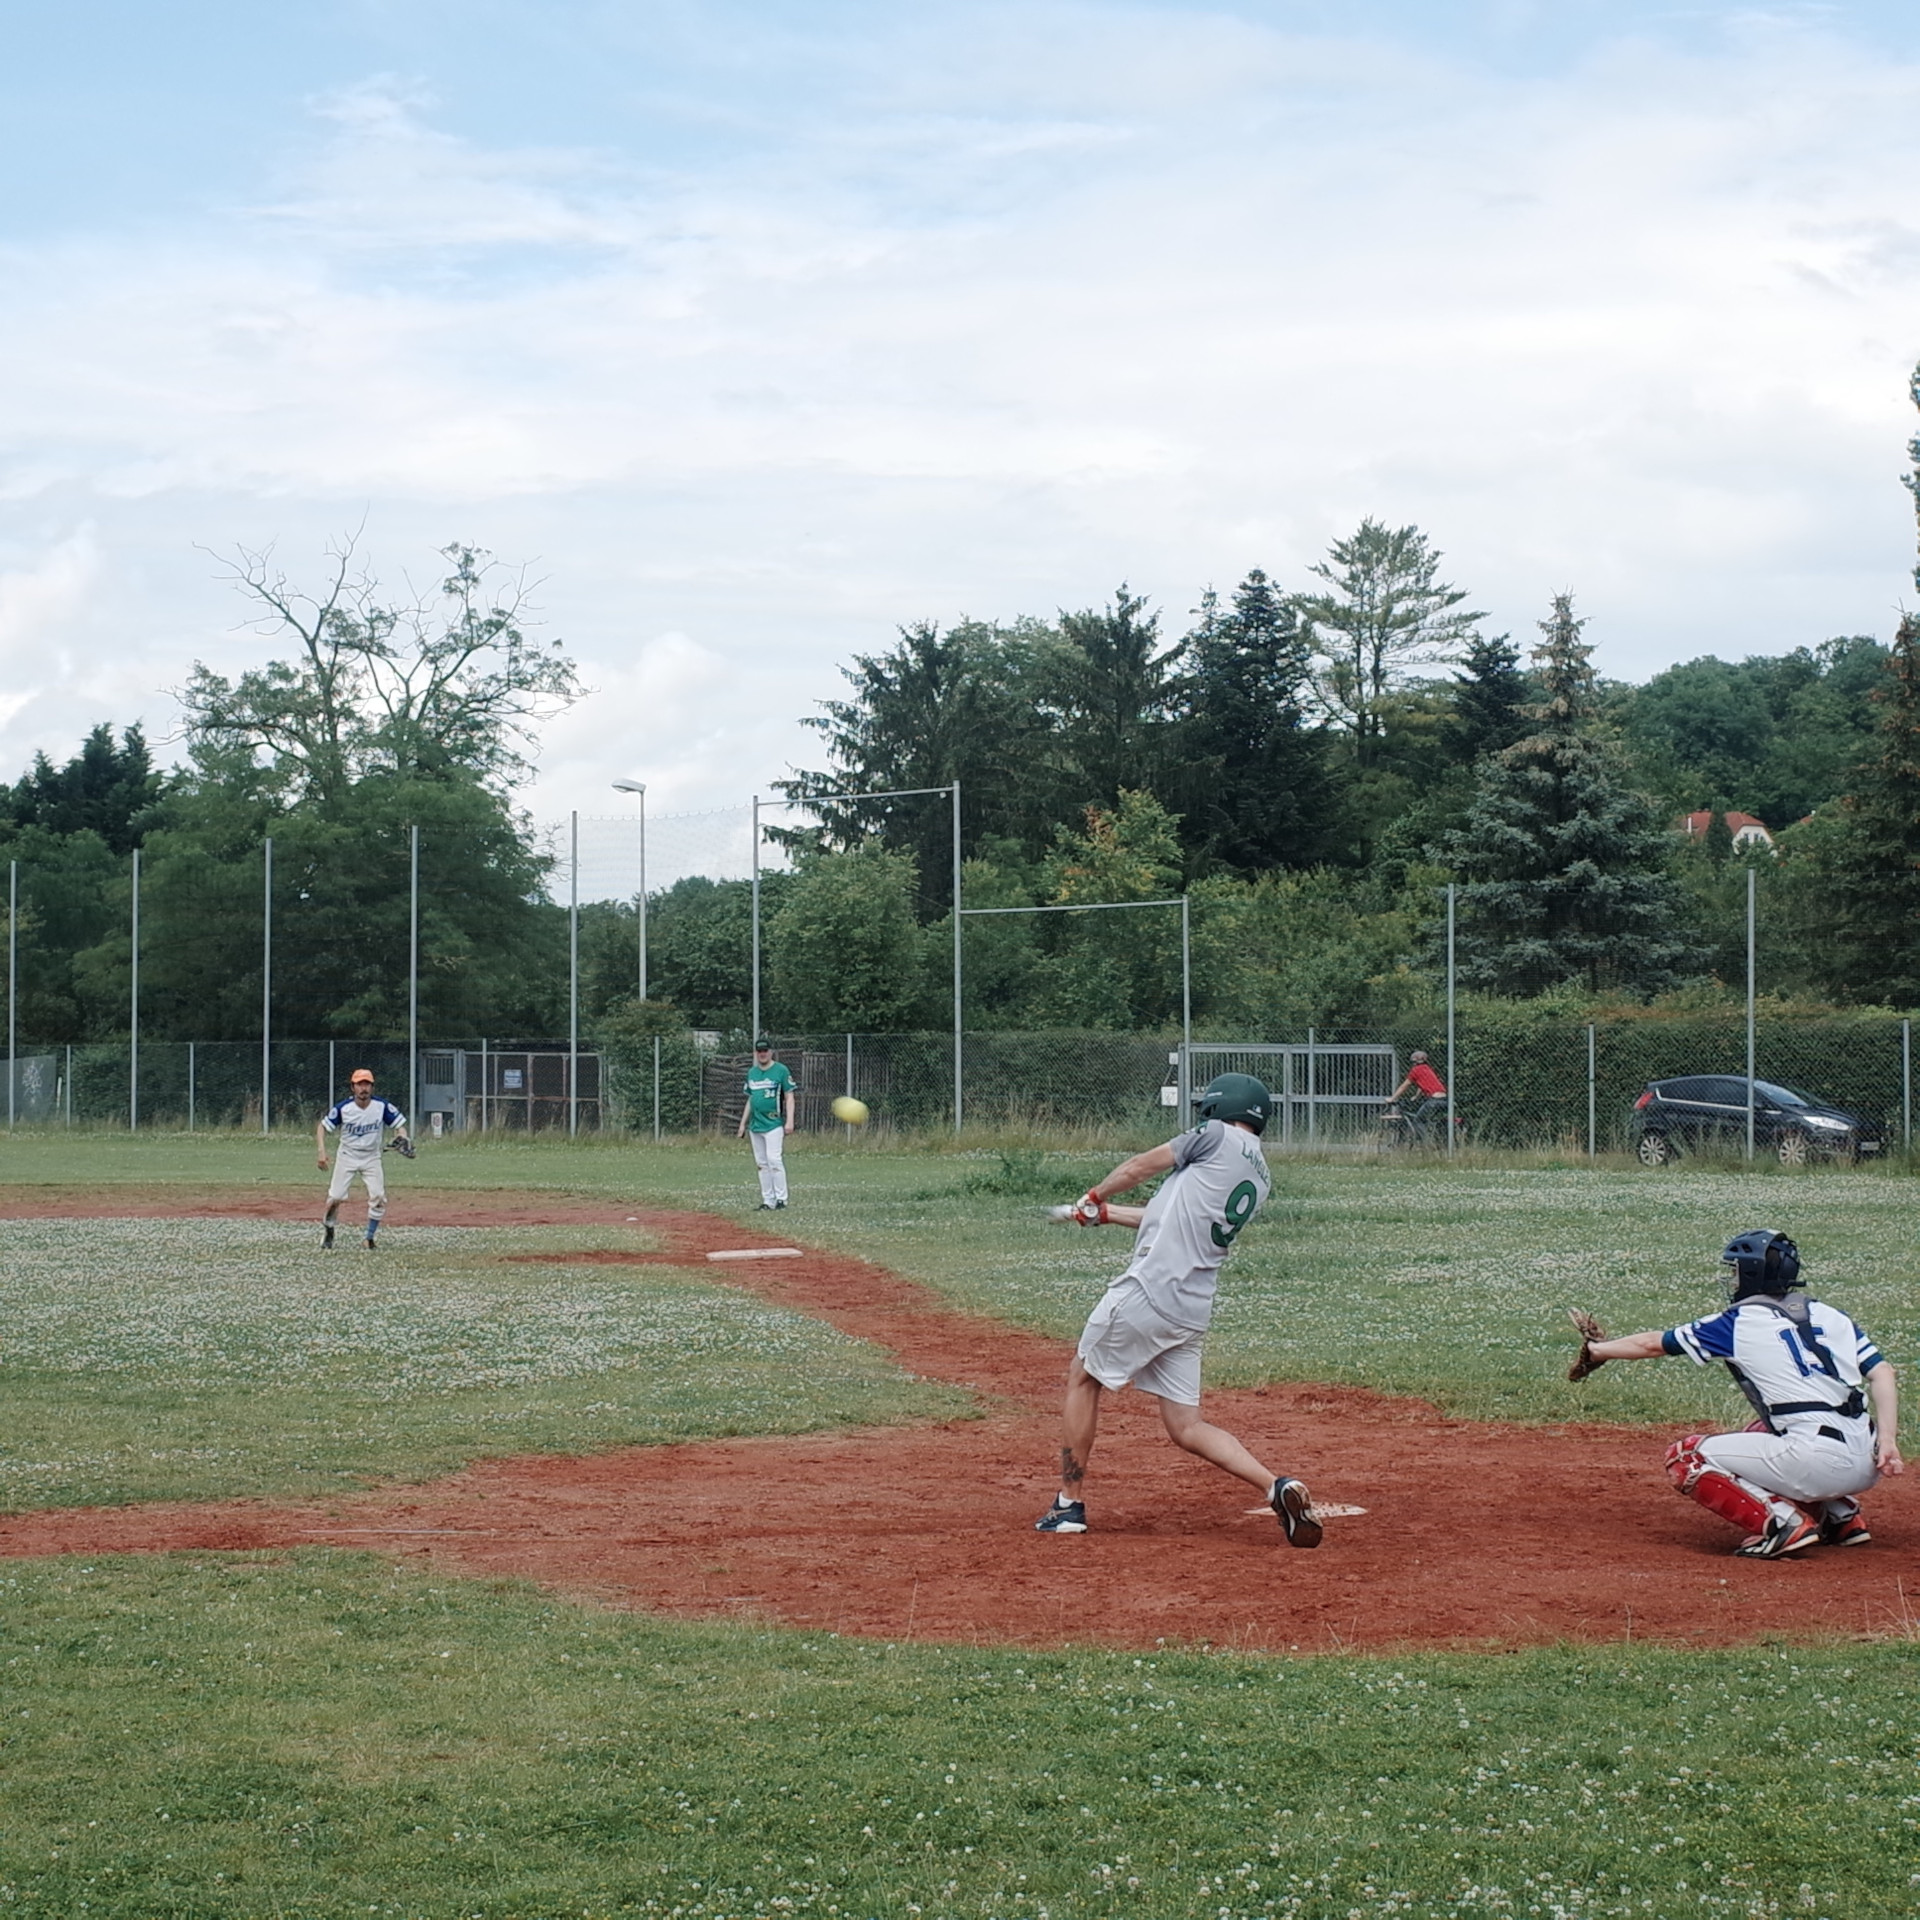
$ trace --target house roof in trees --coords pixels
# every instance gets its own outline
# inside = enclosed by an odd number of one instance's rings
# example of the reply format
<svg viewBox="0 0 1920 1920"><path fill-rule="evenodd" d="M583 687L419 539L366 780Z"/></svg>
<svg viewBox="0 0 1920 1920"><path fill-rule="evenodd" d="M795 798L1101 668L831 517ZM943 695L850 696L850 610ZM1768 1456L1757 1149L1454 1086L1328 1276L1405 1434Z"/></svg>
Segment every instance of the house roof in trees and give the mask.
<svg viewBox="0 0 1920 1920"><path fill-rule="evenodd" d="M1772 834L1758 818L1743 811L1729 810L1723 815L1735 846L1758 844L1771 847L1774 843ZM1675 824L1675 829L1690 839L1704 838L1715 816L1709 809L1684 814Z"/></svg>

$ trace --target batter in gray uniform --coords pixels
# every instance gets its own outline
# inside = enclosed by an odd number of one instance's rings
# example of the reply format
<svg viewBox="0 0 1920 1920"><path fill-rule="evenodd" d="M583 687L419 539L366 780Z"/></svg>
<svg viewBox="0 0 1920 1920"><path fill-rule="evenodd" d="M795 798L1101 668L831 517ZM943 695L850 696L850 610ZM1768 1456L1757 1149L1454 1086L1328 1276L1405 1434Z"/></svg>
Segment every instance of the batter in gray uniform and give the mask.
<svg viewBox="0 0 1920 1920"><path fill-rule="evenodd" d="M1166 1431L1175 1444L1248 1482L1271 1503L1291 1545L1318 1547L1323 1533L1303 1481L1273 1474L1234 1435L1200 1418L1202 1352L1221 1265L1269 1192L1270 1178L1259 1140L1273 1105L1270 1091L1254 1076L1224 1073L1207 1087L1198 1104L1200 1123L1193 1131L1124 1161L1062 1215L1084 1226L1119 1224L1138 1228L1132 1261L1095 1307L1070 1365L1064 1410L1060 1492L1036 1525L1043 1532L1071 1535L1088 1531L1082 1489L1105 1393L1132 1386L1157 1397ZM1146 1208L1113 1206L1109 1199L1161 1174L1167 1176Z"/></svg>

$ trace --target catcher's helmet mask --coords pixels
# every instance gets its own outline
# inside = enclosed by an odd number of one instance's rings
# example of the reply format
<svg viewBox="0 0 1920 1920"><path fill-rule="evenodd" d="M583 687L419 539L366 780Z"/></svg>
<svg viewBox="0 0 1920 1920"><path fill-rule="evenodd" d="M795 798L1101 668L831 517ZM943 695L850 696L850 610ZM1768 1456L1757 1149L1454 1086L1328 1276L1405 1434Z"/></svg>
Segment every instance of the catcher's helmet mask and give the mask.
<svg viewBox="0 0 1920 1920"><path fill-rule="evenodd" d="M1230 1072L1217 1075L1203 1091L1196 1105L1200 1120L1217 1119L1227 1122L1239 1122L1249 1127L1256 1135L1261 1134L1273 1110L1273 1097L1266 1084L1253 1075Z"/></svg>
<svg viewBox="0 0 1920 1920"><path fill-rule="evenodd" d="M1795 1243L1785 1234L1775 1230L1757 1229L1738 1234L1727 1243L1720 1260L1732 1270L1732 1298L1736 1301L1756 1294L1782 1298L1790 1289L1800 1285L1800 1261Z"/></svg>

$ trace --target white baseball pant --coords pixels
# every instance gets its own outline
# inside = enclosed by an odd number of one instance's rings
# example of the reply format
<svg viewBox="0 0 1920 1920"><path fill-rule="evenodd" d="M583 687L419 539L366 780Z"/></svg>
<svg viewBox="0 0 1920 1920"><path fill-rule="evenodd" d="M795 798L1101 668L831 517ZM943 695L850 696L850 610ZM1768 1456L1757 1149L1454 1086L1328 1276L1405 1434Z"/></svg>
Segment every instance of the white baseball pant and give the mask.
<svg viewBox="0 0 1920 1920"><path fill-rule="evenodd" d="M380 1158L364 1161L336 1157L329 1186L326 1219L330 1224L337 1215L341 1203L348 1195L352 1181L357 1177L362 1181L367 1195L369 1218L376 1221L383 1217L387 1200L383 1162Z"/></svg>
<svg viewBox="0 0 1920 1920"><path fill-rule="evenodd" d="M783 1155L785 1127L776 1127L765 1131L749 1131L764 1205L784 1204L788 1197Z"/></svg>

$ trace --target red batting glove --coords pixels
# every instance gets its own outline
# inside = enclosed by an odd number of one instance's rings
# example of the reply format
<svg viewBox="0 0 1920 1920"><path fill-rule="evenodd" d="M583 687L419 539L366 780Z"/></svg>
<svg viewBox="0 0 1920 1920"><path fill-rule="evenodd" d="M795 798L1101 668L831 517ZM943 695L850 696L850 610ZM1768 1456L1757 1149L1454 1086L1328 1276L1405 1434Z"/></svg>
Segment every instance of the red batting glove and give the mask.
<svg viewBox="0 0 1920 1920"><path fill-rule="evenodd" d="M1078 1226L1089 1227L1107 1224L1109 1220L1107 1204L1090 1189L1075 1205L1074 1217Z"/></svg>

